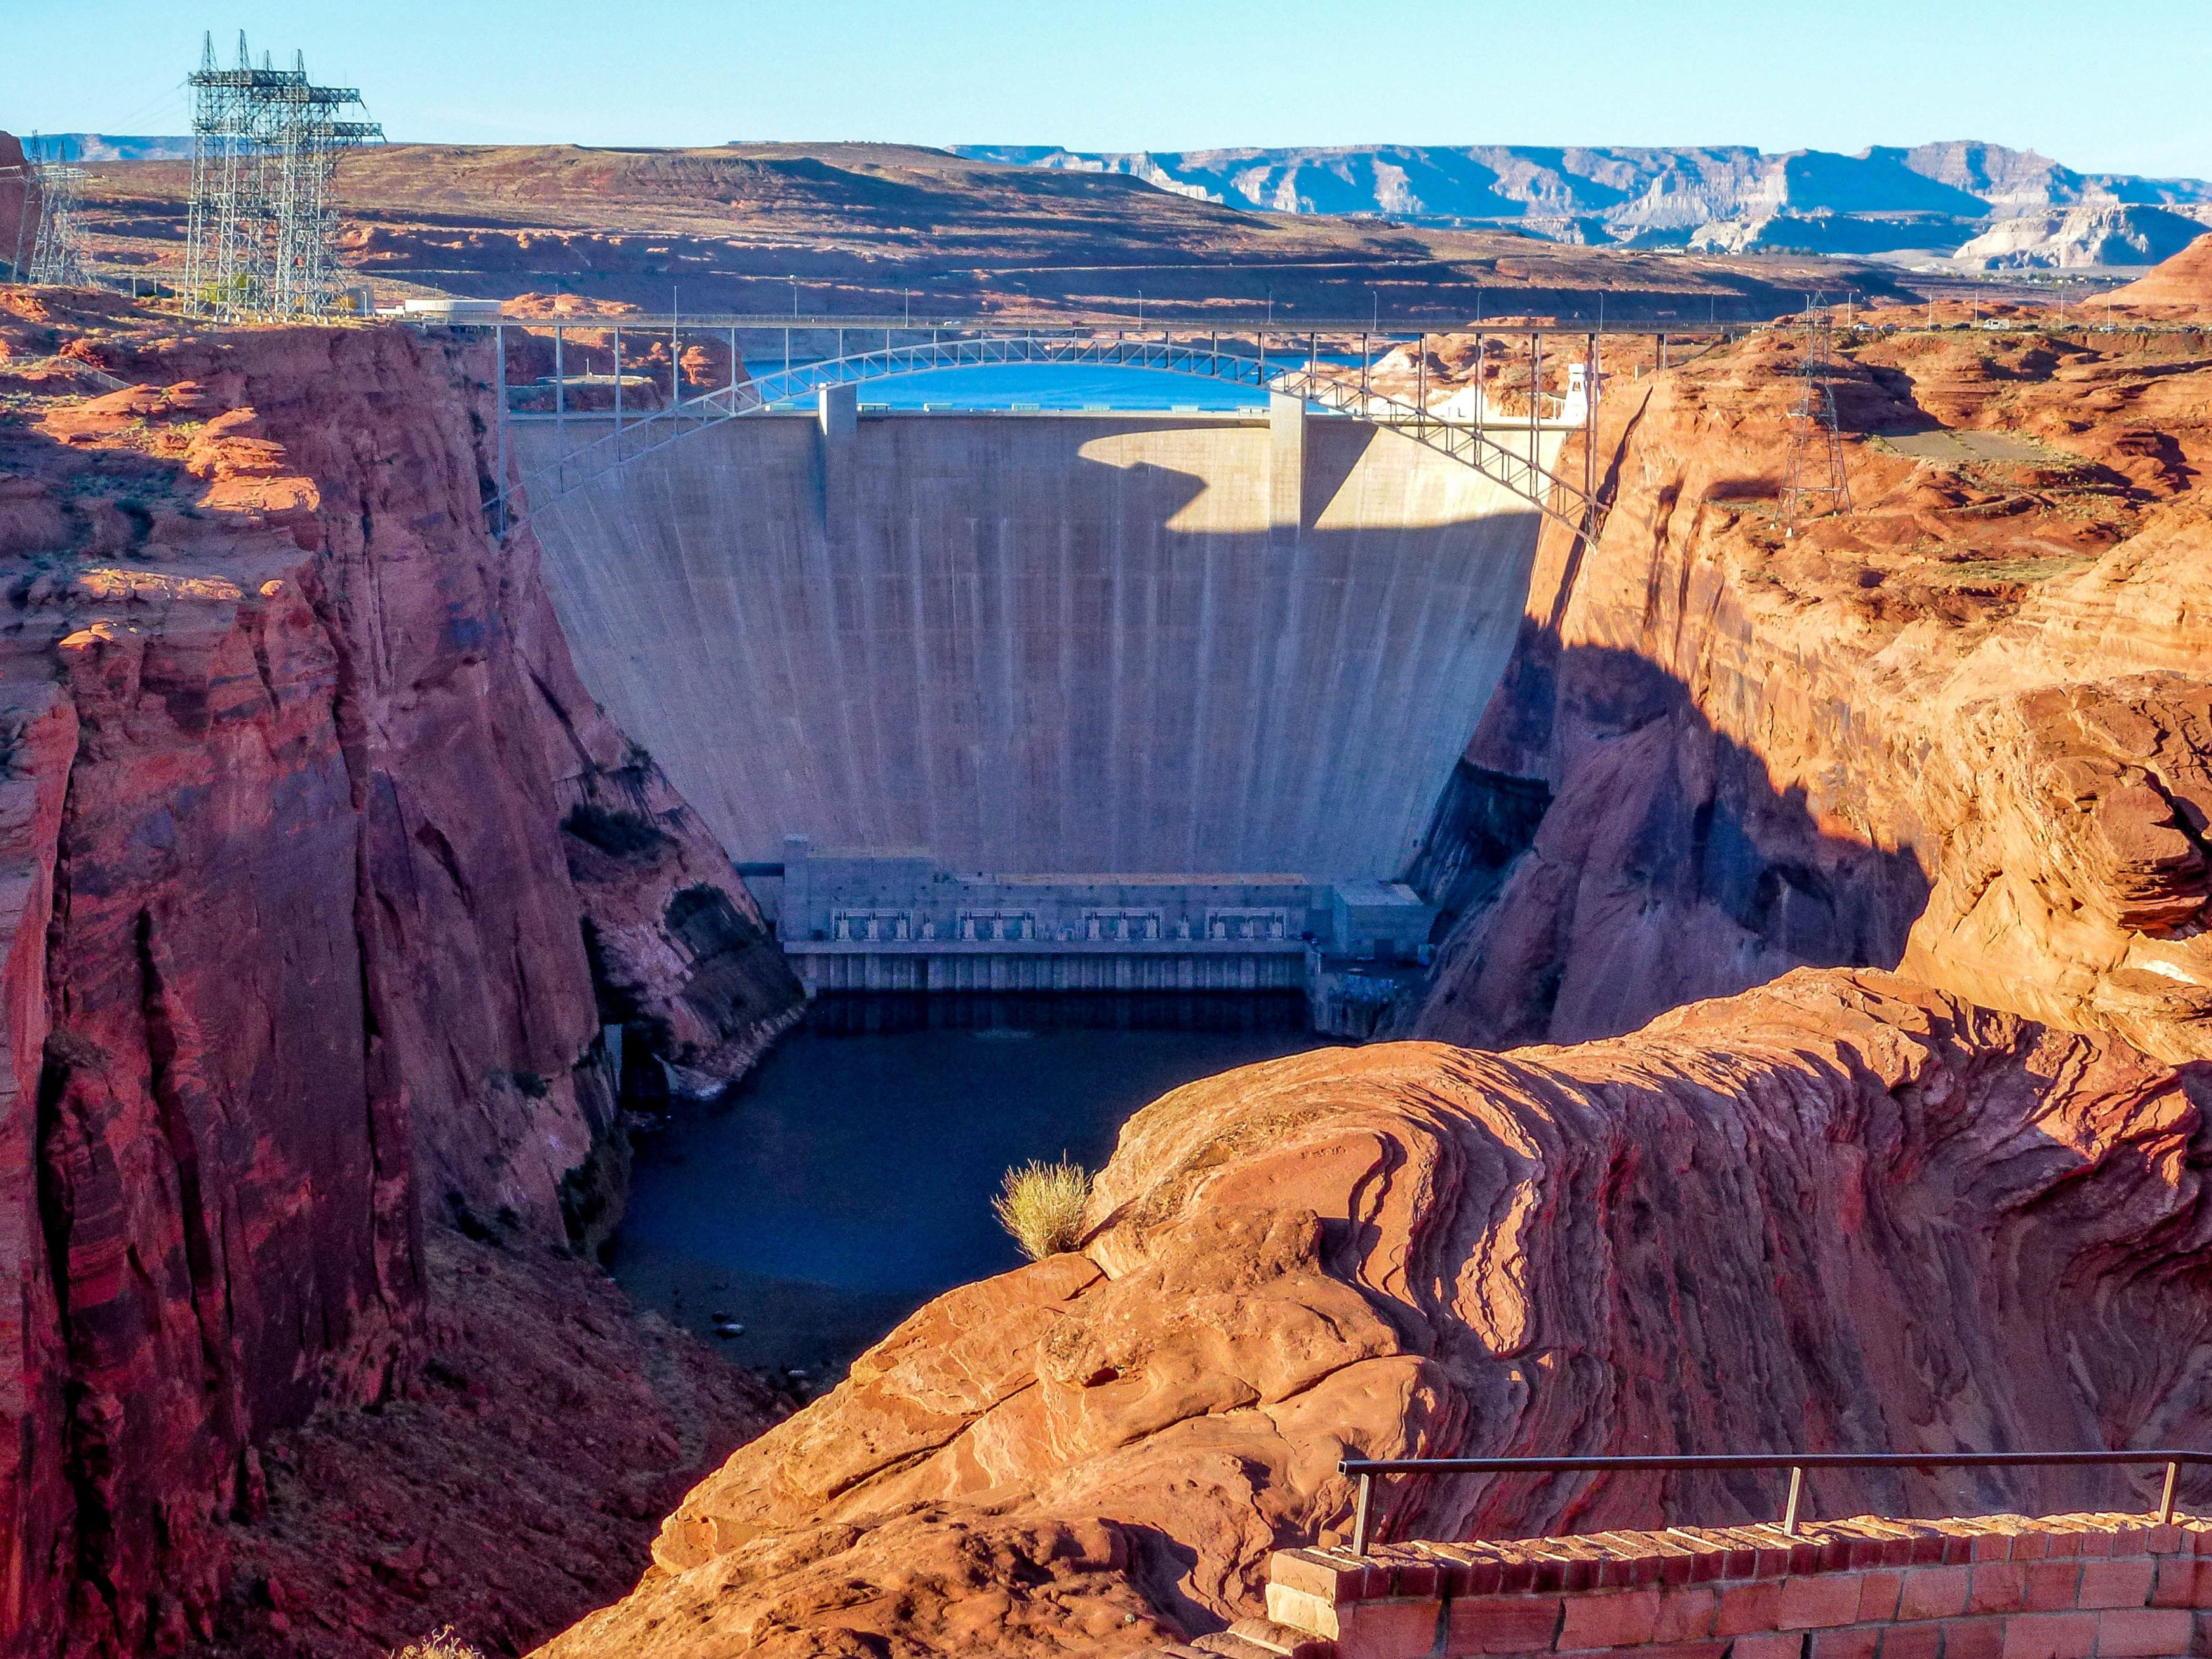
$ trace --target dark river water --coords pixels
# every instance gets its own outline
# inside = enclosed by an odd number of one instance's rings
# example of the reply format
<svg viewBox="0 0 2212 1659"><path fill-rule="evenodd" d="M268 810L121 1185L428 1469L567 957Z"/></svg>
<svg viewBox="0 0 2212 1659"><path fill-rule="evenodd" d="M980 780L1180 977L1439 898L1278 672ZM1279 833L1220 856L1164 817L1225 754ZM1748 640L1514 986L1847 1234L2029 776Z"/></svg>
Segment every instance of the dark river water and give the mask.
<svg viewBox="0 0 2212 1659"><path fill-rule="evenodd" d="M935 1293L1019 1265L1023 1258L991 1215L989 1203L1009 1165L1066 1154L1095 1170L1110 1156L1121 1122L1169 1089L1224 1070L1307 1050L1328 1042L1305 1030L1303 995L988 998L825 998L726 1101L681 1115L669 1128L641 1139L632 1197L607 1265L638 1304L712 1338L718 1314L743 1323L744 1334L717 1344L733 1362L831 1375Z"/></svg>

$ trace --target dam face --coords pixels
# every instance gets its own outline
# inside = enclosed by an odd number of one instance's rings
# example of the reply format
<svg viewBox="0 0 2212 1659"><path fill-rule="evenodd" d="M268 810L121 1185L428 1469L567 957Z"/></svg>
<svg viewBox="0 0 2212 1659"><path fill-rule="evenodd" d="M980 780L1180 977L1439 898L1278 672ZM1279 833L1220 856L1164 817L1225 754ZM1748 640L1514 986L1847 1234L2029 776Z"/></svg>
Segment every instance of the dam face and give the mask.
<svg viewBox="0 0 2212 1659"><path fill-rule="evenodd" d="M586 682L743 861L784 861L787 836L857 854L975 872L1296 876L1317 883L1397 877L1415 854L1437 799L1504 665L1519 622L1540 520L1528 505L1479 473L1384 428L1278 408L1275 416L851 414L837 416L747 416L693 434L539 507L532 519L557 608ZM526 465L550 465L555 429L543 423L514 429Z"/></svg>

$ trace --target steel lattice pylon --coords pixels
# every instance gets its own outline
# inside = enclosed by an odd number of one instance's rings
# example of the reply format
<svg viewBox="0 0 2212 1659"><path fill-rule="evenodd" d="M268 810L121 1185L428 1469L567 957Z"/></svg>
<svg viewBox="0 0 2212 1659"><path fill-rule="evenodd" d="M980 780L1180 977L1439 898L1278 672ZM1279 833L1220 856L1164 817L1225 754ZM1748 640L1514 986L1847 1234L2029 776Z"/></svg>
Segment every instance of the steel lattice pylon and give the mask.
<svg viewBox="0 0 2212 1659"><path fill-rule="evenodd" d="M40 216L27 276L31 283L81 285L87 282L77 220L78 188L83 175L82 168L60 161L40 159L31 163L30 171L40 195Z"/></svg>
<svg viewBox="0 0 2212 1659"><path fill-rule="evenodd" d="M81 285L88 281L77 216L78 190L84 171L68 162L64 150L48 159L36 134L27 143L22 167L0 170L20 179L23 192L23 211L19 215L16 246L0 252L9 265L12 280L42 284Z"/></svg>
<svg viewBox="0 0 2212 1659"><path fill-rule="evenodd" d="M187 79L194 95L192 172L185 280L186 307L194 313L228 320L313 316L331 310L336 294L335 219L329 197L337 156L353 144L383 137L380 125L336 119L337 112L361 101L356 89L316 87L309 82L301 56L291 70L276 70L264 53L261 67L253 67L242 31L234 68L217 68L210 36L204 38L202 67Z"/></svg>
<svg viewBox="0 0 2212 1659"><path fill-rule="evenodd" d="M1802 382L1798 401L1792 413L1788 462L1781 503L1785 538L1794 538L1803 520L1817 512L1849 513L1851 504L1834 398L1832 324L1829 312L1808 306L1804 314L1802 355L1797 370Z"/></svg>

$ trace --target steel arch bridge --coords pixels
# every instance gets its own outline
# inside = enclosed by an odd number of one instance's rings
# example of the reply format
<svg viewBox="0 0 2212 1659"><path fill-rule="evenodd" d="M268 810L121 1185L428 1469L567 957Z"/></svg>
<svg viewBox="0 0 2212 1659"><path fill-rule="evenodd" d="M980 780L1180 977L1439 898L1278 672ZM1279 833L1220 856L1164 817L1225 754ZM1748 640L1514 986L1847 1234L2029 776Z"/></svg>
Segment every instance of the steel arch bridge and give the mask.
<svg viewBox="0 0 2212 1659"><path fill-rule="evenodd" d="M627 421L617 416L613 429L523 475L524 511L511 512L501 457L502 490L492 504L502 535L544 507L596 478L708 428L802 399L828 388L944 368L1008 364L1054 364L1141 368L1193 377L1295 398L1392 429L1477 471L1574 534L1595 538L1605 512L1591 479L1577 484L1540 464L1537 434L1576 431L1594 438L1595 398L1586 398L1583 421L1469 422L1448 419L1325 371L1311 352L1271 356L1251 339L1191 338L1024 330L894 346L817 361L726 386ZM1526 443L1526 451L1498 438L1500 432Z"/></svg>

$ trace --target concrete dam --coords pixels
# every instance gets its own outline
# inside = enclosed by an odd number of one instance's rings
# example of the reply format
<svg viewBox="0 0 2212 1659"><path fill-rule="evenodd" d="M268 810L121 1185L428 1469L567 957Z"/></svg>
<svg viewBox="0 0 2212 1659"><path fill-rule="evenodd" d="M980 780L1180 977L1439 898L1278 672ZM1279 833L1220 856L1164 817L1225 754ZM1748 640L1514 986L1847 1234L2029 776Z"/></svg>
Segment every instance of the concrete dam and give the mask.
<svg viewBox="0 0 2212 1659"><path fill-rule="evenodd" d="M1310 416L1294 397L1246 415L861 412L846 393L812 415L757 415L708 426L540 504L532 517L557 607L586 684L702 813L750 877L813 988L1308 985L1310 950L1386 964L1414 956L1430 919L1416 896L1397 884L1515 641L1540 520L1528 502L1477 471L1382 425ZM556 430L544 422L514 429L526 468L551 465Z"/></svg>

